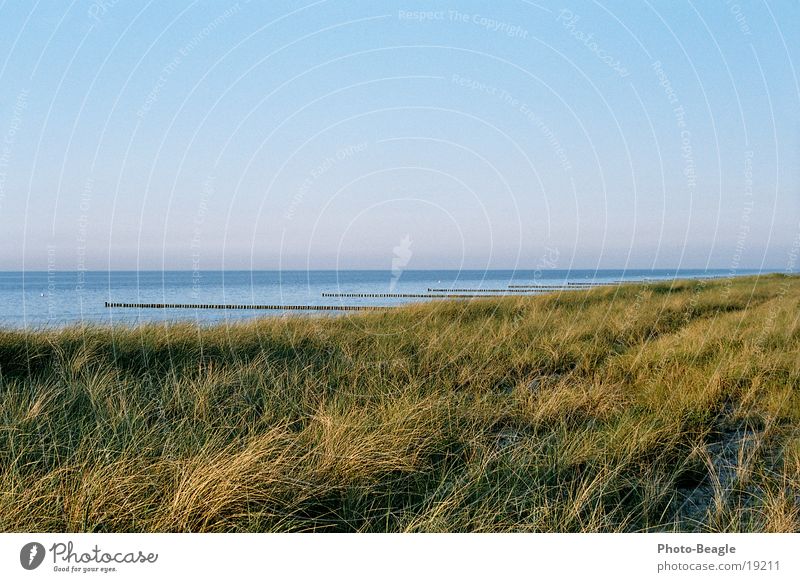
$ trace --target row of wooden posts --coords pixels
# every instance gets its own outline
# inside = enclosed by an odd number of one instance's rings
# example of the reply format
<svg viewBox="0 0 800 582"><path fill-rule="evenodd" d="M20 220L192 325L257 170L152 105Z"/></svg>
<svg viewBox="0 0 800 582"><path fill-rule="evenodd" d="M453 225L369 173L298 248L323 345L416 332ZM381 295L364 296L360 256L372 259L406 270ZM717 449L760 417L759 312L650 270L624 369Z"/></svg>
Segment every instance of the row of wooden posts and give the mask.
<svg viewBox="0 0 800 582"><path fill-rule="evenodd" d="M339 298L477 298L498 297L490 293L524 293L533 295L548 291L571 290L578 288L605 285L616 285L620 283L575 283L567 282L568 287L553 285L509 285L507 289L456 289L428 288L428 293L341 293L323 292L322 297ZM246 304L202 304L180 303L146 303L112 302L105 301L105 308L168 309L204 309L227 310L287 310L310 311L356 311L389 309L389 306L324 305L268 305Z"/></svg>

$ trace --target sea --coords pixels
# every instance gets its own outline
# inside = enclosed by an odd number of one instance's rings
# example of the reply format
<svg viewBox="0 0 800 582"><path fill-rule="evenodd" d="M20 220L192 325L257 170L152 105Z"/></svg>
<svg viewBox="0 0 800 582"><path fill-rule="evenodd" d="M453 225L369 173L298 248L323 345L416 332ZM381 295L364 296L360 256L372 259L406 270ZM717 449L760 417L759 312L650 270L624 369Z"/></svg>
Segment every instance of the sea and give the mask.
<svg viewBox="0 0 800 582"><path fill-rule="evenodd" d="M107 307L106 303L114 303L306 306L395 306L418 301L439 301L443 295L493 295L513 294L508 286L519 285L551 286L557 292L570 292L591 284L612 284L623 282L693 278L718 278L732 276L729 270L626 270L440 270L250 271L46 271L0 272L0 327L33 329L57 327L80 323L134 325L150 322L194 321L200 324L233 322L261 317L316 314L335 315L349 312L345 311L170 308ZM326 296L322 294L376 294L380 297ZM759 272L740 270L735 275L755 274Z"/></svg>

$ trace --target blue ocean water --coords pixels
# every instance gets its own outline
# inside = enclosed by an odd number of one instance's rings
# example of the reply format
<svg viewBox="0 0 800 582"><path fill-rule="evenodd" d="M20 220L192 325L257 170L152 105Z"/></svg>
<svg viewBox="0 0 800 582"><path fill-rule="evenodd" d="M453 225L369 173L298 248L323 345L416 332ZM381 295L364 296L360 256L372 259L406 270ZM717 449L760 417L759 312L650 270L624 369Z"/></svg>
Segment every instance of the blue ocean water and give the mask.
<svg viewBox="0 0 800 582"><path fill-rule="evenodd" d="M106 324L134 324L146 322L188 320L209 323L285 315L285 311L108 308L104 302L147 303L321 305L396 305L413 301L436 300L421 298L385 298L322 297L322 293L376 293L427 294L429 288L446 289L505 289L509 285L563 285L567 283L604 283L650 279L667 280L677 278L721 277L730 275L726 270L570 270L525 271L519 270L462 271L439 270L393 272L371 271L162 271L0 272L0 327L29 328L60 326L82 322ZM739 275L752 274L758 271L738 271Z"/></svg>

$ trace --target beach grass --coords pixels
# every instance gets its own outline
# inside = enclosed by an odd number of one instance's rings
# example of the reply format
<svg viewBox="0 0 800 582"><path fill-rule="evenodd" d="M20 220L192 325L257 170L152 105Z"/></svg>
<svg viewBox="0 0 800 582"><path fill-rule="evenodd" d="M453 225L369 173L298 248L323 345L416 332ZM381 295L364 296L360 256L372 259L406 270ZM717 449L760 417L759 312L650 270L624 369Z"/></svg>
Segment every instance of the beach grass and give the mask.
<svg viewBox="0 0 800 582"><path fill-rule="evenodd" d="M786 532L800 529L800 277L769 276L627 285L544 295L433 302L384 311L334 317L261 318L231 325L153 324L134 328L85 326L27 331L0 330L0 531L89 532L336 532L641 532L645 531Z"/></svg>

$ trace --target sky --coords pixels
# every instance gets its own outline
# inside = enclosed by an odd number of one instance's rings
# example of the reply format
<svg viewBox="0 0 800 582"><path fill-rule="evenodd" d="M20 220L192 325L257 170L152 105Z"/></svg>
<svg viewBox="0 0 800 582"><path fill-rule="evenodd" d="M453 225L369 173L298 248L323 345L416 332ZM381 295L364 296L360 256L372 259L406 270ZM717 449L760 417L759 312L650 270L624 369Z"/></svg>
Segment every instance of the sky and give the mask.
<svg viewBox="0 0 800 582"><path fill-rule="evenodd" d="M796 269L800 239L800 4L794 1L488 2L302 1L141 2L124 0L0 2L0 270L216 269L390 269L400 247L408 269L461 268L643 268Z"/></svg>

